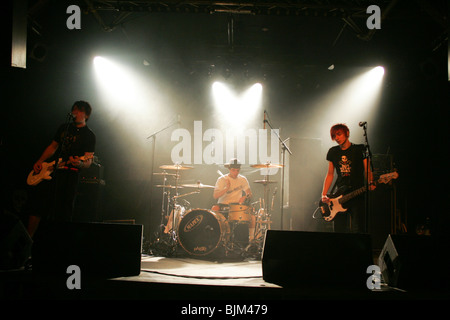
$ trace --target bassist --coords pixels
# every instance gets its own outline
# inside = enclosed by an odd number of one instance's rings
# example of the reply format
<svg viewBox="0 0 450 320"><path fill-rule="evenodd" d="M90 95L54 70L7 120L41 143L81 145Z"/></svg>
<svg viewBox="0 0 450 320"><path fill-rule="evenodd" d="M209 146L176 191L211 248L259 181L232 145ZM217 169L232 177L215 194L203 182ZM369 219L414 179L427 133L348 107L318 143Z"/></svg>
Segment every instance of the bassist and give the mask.
<svg viewBox="0 0 450 320"><path fill-rule="evenodd" d="M365 149L363 145L352 144L349 140L349 128L344 124L337 124L331 127L330 132L331 139L339 144L329 149L326 158L328 162L328 170L324 180L321 202L325 203L329 203L328 193L332 184L336 173L336 181L332 190L334 194L338 189L342 193L346 193L364 186L368 163L368 159L365 156ZM349 201L345 206L347 210L344 214L338 213L334 219L334 232L346 232L359 233L364 232L365 220L365 204L364 197L359 196ZM372 182L373 178L369 167L369 181ZM371 185L369 190L373 190L375 186Z"/></svg>

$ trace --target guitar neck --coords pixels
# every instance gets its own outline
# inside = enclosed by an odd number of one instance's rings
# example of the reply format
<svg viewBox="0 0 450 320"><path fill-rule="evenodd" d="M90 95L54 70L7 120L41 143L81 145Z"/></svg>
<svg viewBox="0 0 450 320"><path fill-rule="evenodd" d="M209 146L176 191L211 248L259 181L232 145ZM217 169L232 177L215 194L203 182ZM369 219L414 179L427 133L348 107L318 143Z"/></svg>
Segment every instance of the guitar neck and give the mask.
<svg viewBox="0 0 450 320"><path fill-rule="evenodd" d="M344 203L359 195L363 193L367 190L366 186L364 186L347 194L343 196L339 199L339 203Z"/></svg>
<svg viewBox="0 0 450 320"><path fill-rule="evenodd" d="M344 203L359 195L363 193L367 190L367 186L364 186L347 194L342 196L343 197L339 198L339 203L343 204ZM398 178L398 174L397 172L393 172L391 173L382 175L378 180L373 182L373 185L377 185L381 183L387 183L393 179L397 179Z"/></svg>

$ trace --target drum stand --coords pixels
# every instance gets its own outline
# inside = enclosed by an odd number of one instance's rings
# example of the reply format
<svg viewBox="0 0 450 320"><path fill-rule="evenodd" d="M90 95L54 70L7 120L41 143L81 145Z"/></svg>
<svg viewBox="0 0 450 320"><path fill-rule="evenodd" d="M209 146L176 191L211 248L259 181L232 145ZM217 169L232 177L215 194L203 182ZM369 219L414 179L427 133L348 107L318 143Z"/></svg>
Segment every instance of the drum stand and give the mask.
<svg viewBox="0 0 450 320"><path fill-rule="evenodd" d="M273 208L276 191L276 188L273 194L271 204L271 208L269 208L269 191L268 185L272 183L276 183L276 181L269 181L269 175L266 175L264 180L258 180L254 183L261 183L264 187L264 198L260 204L260 208L257 213L256 218L254 238L247 247L246 251L248 255L257 258L261 257L262 251L264 245L266 233L270 228L271 220L271 212ZM275 165L268 163L263 165L254 165L253 167L259 168L263 168L267 170L270 168L276 168L283 167L280 165Z"/></svg>
<svg viewBox="0 0 450 320"><path fill-rule="evenodd" d="M229 222L230 228L230 239L224 244L226 250L225 255L227 256L231 254L229 253L232 253L238 256L245 256L246 254L246 248L247 248L249 244L248 242L240 241L236 239L236 231L238 228L238 226L244 226L248 231L248 225L247 223L235 222ZM238 243L242 242L242 244Z"/></svg>
<svg viewBox="0 0 450 320"><path fill-rule="evenodd" d="M164 169L175 170L175 173L167 173L165 170L161 173L154 173L154 175L159 175L164 176L163 185L156 185L163 189L163 193L161 211L161 218L160 227L157 236L157 238L153 244L157 251L161 251L162 255L171 255L176 252L178 240L177 232L176 231L178 227L178 222L180 218L181 207L177 202L178 198L185 195L178 196L178 189L182 187L178 185L178 183L180 177L179 170L184 169L189 169L191 168L178 165L165 165L160 167L160 168ZM172 226L166 235L164 231L165 223L166 216L169 222L171 215L172 217ZM166 176L175 176L175 185L166 185L167 180ZM171 193L170 189L175 189L175 196L171 197Z"/></svg>

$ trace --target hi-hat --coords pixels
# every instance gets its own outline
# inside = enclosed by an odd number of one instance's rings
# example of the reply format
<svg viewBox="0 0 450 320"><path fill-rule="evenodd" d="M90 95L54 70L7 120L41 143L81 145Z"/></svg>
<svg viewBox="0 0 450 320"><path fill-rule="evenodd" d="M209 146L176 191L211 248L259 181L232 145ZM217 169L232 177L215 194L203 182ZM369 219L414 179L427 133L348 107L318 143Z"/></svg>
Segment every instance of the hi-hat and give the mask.
<svg viewBox="0 0 450 320"><path fill-rule="evenodd" d="M166 176L164 175L173 176L179 176L178 174L172 173L163 172L161 173L153 173L153 175L159 175Z"/></svg>
<svg viewBox="0 0 450 320"><path fill-rule="evenodd" d="M257 180L253 182L255 183L266 184L273 183L277 183L276 181L264 180Z"/></svg>
<svg viewBox="0 0 450 320"><path fill-rule="evenodd" d="M184 187L180 186L166 185L155 185L155 187L162 188L168 188L173 189L177 188L180 189Z"/></svg>
<svg viewBox="0 0 450 320"><path fill-rule="evenodd" d="M176 165L163 165L159 167L159 168L167 170L183 170L192 169L194 168L190 166Z"/></svg>
<svg viewBox="0 0 450 320"><path fill-rule="evenodd" d="M205 185L199 182L200 183L192 184L183 184L182 187L193 188L214 188L214 186L209 185Z"/></svg>
<svg viewBox="0 0 450 320"><path fill-rule="evenodd" d="M263 168L261 169L268 168L281 168L284 166L281 164L275 164L268 163L264 164L259 164L251 165L251 167L256 168Z"/></svg>

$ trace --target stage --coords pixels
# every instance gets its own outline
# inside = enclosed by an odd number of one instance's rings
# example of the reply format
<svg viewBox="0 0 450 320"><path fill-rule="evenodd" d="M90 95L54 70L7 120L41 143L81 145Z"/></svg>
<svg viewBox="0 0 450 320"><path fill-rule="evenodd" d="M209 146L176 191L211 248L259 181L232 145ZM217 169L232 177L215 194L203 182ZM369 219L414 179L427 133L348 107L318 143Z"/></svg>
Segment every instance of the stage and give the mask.
<svg viewBox="0 0 450 320"><path fill-rule="evenodd" d="M194 305L216 305L225 308L225 304L243 304L273 305L273 308L281 308L293 311L297 304L292 301L341 301L378 302L424 300L428 301L447 300L450 296L447 292L423 290L409 292L405 290L390 288L383 282L380 290L364 290L354 289L330 285L329 287L309 285L290 287L285 287L263 280L262 260L220 261L209 260L187 257L162 257L143 254L141 261L141 270L138 275L105 279L101 277L81 277L81 287L77 289L68 289L67 283L69 276L59 276L37 273L26 269L0 272L2 300L18 301L29 300L57 300L61 301L92 300L106 301L111 300L138 301L150 301L152 306L167 306L172 304L176 309L168 308L167 314L180 314L182 308Z"/></svg>

